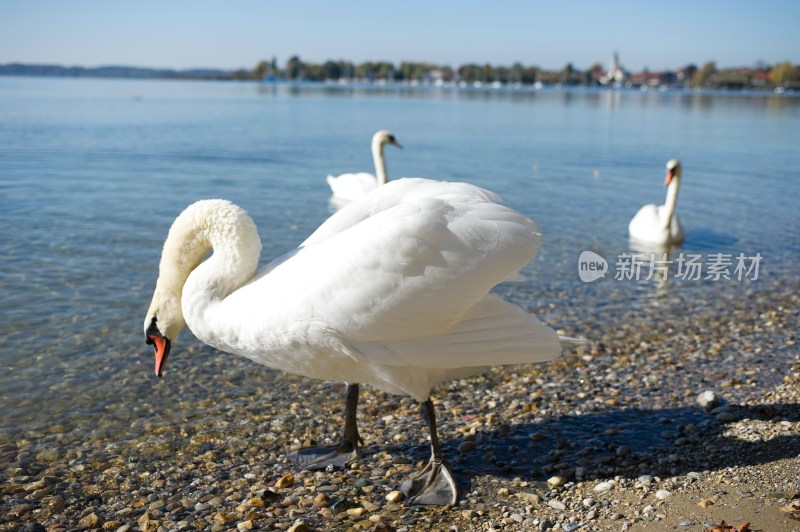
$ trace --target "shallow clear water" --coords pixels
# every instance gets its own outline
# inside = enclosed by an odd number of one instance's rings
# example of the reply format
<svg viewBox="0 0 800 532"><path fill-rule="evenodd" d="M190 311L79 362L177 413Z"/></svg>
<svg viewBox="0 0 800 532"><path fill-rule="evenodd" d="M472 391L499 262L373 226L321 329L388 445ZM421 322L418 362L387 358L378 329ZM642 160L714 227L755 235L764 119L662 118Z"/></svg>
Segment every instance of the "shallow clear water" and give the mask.
<svg viewBox="0 0 800 532"><path fill-rule="evenodd" d="M581 314L609 308L633 308L670 292L685 297L727 295L796 281L800 236L797 139L800 122L800 98L767 94L598 91L472 91L441 89L294 87L248 83L0 78L0 210L4 224L0 239L3 326L0 330L1 394L0 430L30 429L68 419L79 425L115 401L122 382L129 395L146 394L152 385L152 353L142 342L141 325L155 281L161 245L172 220L186 205L200 198L224 197L248 209L261 229L264 261L295 246L330 214L326 174L372 169L369 142L374 130L391 129L405 149L387 148L389 177L417 176L473 182L504 195L508 204L538 221L546 238L540 254L524 272L526 280L499 289L509 297L543 315L549 323L581 334ZM627 223L643 203L664 203L663 173L666 160L679 157L685 167L678 211L687 232L686 243L670 253L762 255L758 280L627 282L612 280L615 259L628 250ZM612 264L609 278L587 285L578 278L578 256L586 249L600 254ZM192 346L191 334L183 333L181 344Z"/></svg>

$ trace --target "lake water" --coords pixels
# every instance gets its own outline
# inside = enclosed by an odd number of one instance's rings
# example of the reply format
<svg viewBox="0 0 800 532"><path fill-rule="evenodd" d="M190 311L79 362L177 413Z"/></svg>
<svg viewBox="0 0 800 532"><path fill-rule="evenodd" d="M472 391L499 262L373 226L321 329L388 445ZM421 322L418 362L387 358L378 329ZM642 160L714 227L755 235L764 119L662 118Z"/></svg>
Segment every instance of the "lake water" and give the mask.
<svg viewBox="0 0 800 532"><path fill-rule="evenodd" d="M499 290L566 332L591 336L585 316L593 316L592 326L613 327L620 310L650 312L649 302L666 296L685 300L747 297L748 292L796 283L800 256L800 155L800 98L785 95L575 90L518 91L262 85L253 83L7 78L0 78L0 211L4 225L0 240L2 305L0 397L0 435L30 434L57 424L65 432L96 423L102 412L113 412L121 431L136 417L132 403L153 393L152 350L143 344L142 322L154 286L161 246L172 219L188 204L200 198L225 197L249 210L258 225L264 245L263 262L296 246L331 213L325 175L372 169L369 142L374 130L390 129L405 149L386 148L389 177L416 176L473 182L502 194L509 204L539 222L545 237L543 248L520 280ZM685 244L669 253L669 261L686 254L753 257L761 255L757 279L753 270L743 279L679 279L673 265L666 282L613 279L618 258L628 251L627 223L643 203L664 203L663 168L669 158L679 158L685 166L678 211L687 232ZM596 252L611 263L607 278L588 285L578 277L578 257L584 249ZM180 352L199 348L187 330L180 338L170 362L173 372L198 361Z"/></svg>

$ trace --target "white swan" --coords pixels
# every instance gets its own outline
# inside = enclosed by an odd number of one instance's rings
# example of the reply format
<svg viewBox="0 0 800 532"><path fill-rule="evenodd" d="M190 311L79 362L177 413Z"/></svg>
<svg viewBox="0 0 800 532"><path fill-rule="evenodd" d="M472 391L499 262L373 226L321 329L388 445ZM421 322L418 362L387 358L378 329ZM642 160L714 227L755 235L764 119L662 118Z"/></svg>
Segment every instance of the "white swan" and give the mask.
<svg viewBox="0 0 800 532"><path fill-rule="evenodd" d="M660 245L678 245L684 240L684 231L676 213L677 200L682 173L682 166L678 160L672 159L665 164L667 169L665 184L668 188L664 205L658 206L651 204L643 206L629 223L629 231L630 239L638 243Z"/></svg>
<svg viewBox="0 0 800 532"><path fill-rule="evenodd" d="M534 222L497 202L497 195L469 184L415 178L393 181L333 215L299 247L256 272L261 244L254 222L244 210L225 200L202 200L191 205L174 221L164 245L154 296L144 322L146 343L154 345L156 375L162 375L172 343L185 324L200 340L220 350L237 354L277 369L314 378L348 382L343 443L336 448L304 449L290 457L311 469L345 465L359 456L359 437L356 422L358 383L367 383L389 393L409 395L420 401L431 434L432 458L424 470L401 487L413 504L453 504L458 496L455 482L441 455L430 391L441 382L478 373L490 365L543 362L557 357L562 349L556 333L519 307L489 293L492 287L520 271L534 256L542 238Z"/></svg>
<svg viewBox="0 0 800 532"><path fill-rule="evenodd" d="M337 205L341 205L359 198L367 194L379 186L385 184L388 180L384 155L384 146L388 144L402 148L395 138L393 134L386 130L382 130L375 133L372 139L371 148L375 169L375 175L364 172L356 173L346 173L338 176L328 175L327 180Z"/></svg>

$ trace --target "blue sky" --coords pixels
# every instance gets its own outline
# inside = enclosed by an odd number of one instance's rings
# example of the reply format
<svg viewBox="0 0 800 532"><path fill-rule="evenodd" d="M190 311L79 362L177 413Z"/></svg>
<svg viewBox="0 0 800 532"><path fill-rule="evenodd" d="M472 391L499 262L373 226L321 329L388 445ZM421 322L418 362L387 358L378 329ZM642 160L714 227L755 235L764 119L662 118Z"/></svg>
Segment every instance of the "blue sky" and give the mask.
<svg viewBox="0 0 800 532"><path fill-rule="evenodd" d="M578 68L586 68L596 61L606 66L613 51L618 50L625 69L675 69L692 62L700 65L712 59L721 67L790 61L800 64L800 0L749 1L741 0L601 1L577 0L571 1L375 0L371 1L263 0L140 0L133 2L98 0L1 0L0 5L0 62L50 63L81 66L120 65L175 68L214 67L226 69L251 68L260 60L276 57L281 65L294 53L306 61L321 62L327 59L409 61L427 61L454 66L469 62L511 65L514 61L558 70L570 61Z"/></svg>

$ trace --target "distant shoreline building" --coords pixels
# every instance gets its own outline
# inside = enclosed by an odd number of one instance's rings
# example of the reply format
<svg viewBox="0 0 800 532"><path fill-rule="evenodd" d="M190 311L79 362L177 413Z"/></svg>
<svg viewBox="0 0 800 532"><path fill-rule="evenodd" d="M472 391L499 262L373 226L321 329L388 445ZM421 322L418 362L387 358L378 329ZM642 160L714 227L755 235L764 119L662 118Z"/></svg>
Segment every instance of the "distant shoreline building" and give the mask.
<svg viewBox="0 0 800 532"><path fill-rule="evenodd" d="M620 65L618 52L615 50L610 61L609 68L605 75L600 77L599 81L602 85L623 86L628 77L627 73L622 68Z"/></svg>

